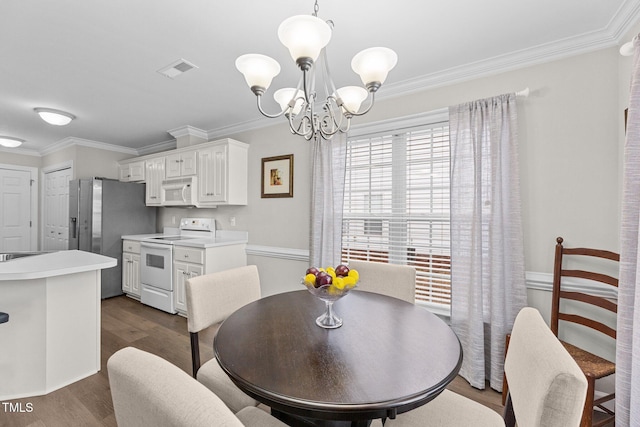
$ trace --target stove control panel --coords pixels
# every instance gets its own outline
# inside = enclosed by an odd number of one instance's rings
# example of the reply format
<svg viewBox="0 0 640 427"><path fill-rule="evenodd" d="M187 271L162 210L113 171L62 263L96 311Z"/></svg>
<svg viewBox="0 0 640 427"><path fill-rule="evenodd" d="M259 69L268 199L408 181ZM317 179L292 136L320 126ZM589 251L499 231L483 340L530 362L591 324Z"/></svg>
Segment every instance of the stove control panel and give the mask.
<svg viewBox="0 0 640 427"><path fill-rule="evenodd" d="M215 232L215 220L212 218L182 218L180 222L180 230L201 231L208 231Z"/></svg>

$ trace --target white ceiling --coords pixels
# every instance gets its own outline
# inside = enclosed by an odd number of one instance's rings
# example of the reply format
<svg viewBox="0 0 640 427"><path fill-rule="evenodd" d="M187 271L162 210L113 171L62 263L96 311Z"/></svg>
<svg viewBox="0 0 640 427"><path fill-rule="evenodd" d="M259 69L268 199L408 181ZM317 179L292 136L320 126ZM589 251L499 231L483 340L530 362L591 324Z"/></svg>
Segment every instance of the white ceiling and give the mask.
<svg viewBox="0 0 640 427"><path fill-rule="evenodd" d="M263 121L255 106L255 98L234 66L235 57L245 53L264 53L277 59L283 68L265 97L265 105L273 112L277 106L269 101L276 88L296 85L299 74L286 49L277 41L277 27L286 17L313 12L313 0L119 0L97 1L75 0L0 0L0 134L26 140L21 149L42 152L55 143L70 137L138 149L173 139L167 131L188 125L217 134L259 125ZM327 52L336 86L361 83L350 67L351 56L366 47L387 46L398 52L399 62L378 94L381 98L467 78L475 74L493 72L618 44L640 17L640 0L453 0L434 2L412 0L319 0L319 17L334 20L335 28ZM32 110L37 106L65 110L78 117L66 127L47 126ZM155 72L181 58L199 67L171 80Z"/></svg>

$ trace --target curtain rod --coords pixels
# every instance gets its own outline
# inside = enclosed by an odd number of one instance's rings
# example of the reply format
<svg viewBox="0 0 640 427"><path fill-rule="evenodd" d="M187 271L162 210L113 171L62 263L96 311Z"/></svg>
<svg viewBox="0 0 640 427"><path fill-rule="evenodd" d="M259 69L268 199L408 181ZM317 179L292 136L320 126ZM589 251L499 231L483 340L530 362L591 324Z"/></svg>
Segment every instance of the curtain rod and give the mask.
<svg viewBox="0 0 640 427"><path fill-rule="evenodd" d="M528 97L530 93L530 90L527 86L526 88L520 91L515 92L515 95L518 97L522 97L526 98Z"/></svg>

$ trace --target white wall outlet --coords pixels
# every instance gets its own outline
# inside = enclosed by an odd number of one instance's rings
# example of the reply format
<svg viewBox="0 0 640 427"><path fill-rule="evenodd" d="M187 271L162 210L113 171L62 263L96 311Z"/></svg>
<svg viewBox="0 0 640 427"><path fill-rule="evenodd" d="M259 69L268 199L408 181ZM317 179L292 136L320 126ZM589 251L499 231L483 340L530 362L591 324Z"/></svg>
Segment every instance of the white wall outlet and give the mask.
<svg viewBox="0 0 640 427"><path fill-rule="evenodd" d="M172 225L176 225L176 217L177 216L173 215L171 221L172 221Z"/></svg>
<svg viewBox="0 0 640 427"><path fill-rule="evenodd" d="M230 217L229 220L230 225L232 226L236 226L236 217Z"/></svg>

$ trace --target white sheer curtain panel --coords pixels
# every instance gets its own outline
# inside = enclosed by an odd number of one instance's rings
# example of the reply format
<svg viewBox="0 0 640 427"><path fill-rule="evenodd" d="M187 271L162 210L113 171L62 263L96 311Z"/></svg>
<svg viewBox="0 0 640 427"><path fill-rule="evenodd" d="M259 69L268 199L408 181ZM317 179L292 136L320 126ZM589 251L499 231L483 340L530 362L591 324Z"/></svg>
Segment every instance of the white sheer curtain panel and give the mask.
<svg viewBox="0 0 640 427"><path fill-rule="evenodd" d="M451 325L461 341L464 357L460 373L474 387L484 390L486 379L490 381L490 387L498 391L502 389L505 336L510 332L517 314L526 304L526 294L519 180L516 97L514 93L450 107L451 175L451 284L452 288Z"/></svg>
<svg viewBox="0 0 640 427"><path fill-rule="evenodd" d="M341 261L341 247L344 187L346 160L346 134L337 134L330 140L314 139L312 143L311 161L312 175L311 215L310 232L310 265L319 267L334 266Z"/></svg>
<svg viewBox="0 0 640 427"><path fill-rule="evenodd" d="M640 227L640 42L637 36L634 40L634 51L630 98L627 119L627 129L624 154L623 193L622 204L620 270L618 298L616 357L616 427L640 426L640 291L638 287L640 283L639 241Z"/></svg>

